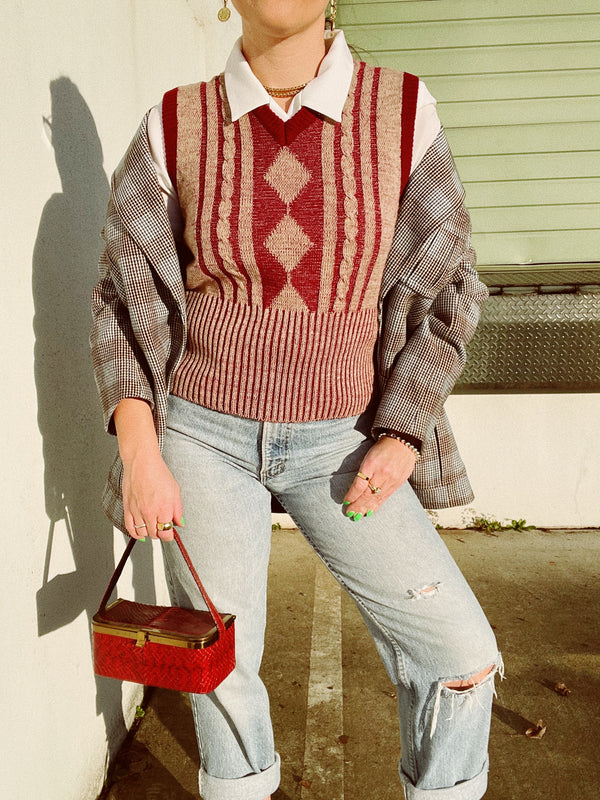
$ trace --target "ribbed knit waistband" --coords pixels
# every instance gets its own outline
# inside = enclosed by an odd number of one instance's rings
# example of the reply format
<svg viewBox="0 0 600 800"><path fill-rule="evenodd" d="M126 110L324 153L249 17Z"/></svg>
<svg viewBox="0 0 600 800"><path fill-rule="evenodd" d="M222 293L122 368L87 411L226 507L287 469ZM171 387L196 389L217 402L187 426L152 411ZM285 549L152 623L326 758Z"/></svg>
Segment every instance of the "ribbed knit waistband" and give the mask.
<svg viewBox="0 0 600 800"><path fill-rule="evenodd" d="M337 418L356 415L365 410L371 398L374 378L373 352L377 334L377 309L369 309L346 313L333 312L319 313L273 309L234 303L216 296L189 290L186 294L188 321L188 339L185 354L174 375L171 393L211 409L247 418L277 422L295 422Z"/></svg>

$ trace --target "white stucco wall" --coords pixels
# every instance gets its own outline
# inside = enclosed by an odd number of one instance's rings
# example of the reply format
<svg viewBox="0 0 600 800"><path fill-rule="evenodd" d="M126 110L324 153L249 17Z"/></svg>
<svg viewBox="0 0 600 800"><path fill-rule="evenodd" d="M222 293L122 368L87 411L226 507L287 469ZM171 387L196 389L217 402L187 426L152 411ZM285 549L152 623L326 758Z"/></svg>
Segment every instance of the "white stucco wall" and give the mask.
<svg viewBox="0 0 600 800"><path fill-rule="evenodd" d="M234 15L226 26L215 20L220 0L134 0L17 2L3 9L1 87L4 100L0 133L5 199L0 212L2 243L0 338L3 385L0 400L2 410L0 504L4 514L2 704L0 797L10 800L92 800L101 788L110 741L113 751L120 743L141 696L139 688L93 677L88 625L123 542L112 533L97 504L113 445L103 434L88 353L89 295L95 276L109 177L145 112L169 87L206 77L220 69L240 26ZM539 525L597 525L596 477L600 472L600 439L597 395L456 397L449 400L449 411L476 489L475 511L502 517L521 516ZM150 574L157 573L158 599L165 597L158 552L148 543L138 546L121 593L134 586L137 599L154 599ZM444 524L461 523L460 510L439 515Z"/></svg>
<svg viewBox="0 0 600 800"><path fill-rule="evenodd" d="M122 155L144 112L172 86L201 79L221 69L240 26L234 15L226 26L216 20L220 0L65 0L22 2L4 4L0 31L3 65L0 75L3 103L0 145L5 199L1 208L2 266L0 273L0 356L2 360L0 502L5 517L1 599L3 609L0 798L8 800L92 800L102 788L109 740L114 751L129 726L142 693L139 687L93 677L89 625L114 565L114 554L123 551L123 537L114 536L97 503L113 444L104 436L89 358L89 296L95 276L110 175ZM148 542L137 547L122 593L153 600L152 572L161 570L159 554ZM157 589L165 598L162 578Z"/></svg>
<svg viewBox="0 0 600 800"><path fill-rule="evenodd" d="M600 396L596 394L512 394L508 395L458 395L449 397L446 407L474 489L475 499L468 507L438 511L438 520L441 525L462 527L476 514L503 521L523 518L539 527L596 527L600 525L600 506L598 502L598 476L600 472Z"/></svg>

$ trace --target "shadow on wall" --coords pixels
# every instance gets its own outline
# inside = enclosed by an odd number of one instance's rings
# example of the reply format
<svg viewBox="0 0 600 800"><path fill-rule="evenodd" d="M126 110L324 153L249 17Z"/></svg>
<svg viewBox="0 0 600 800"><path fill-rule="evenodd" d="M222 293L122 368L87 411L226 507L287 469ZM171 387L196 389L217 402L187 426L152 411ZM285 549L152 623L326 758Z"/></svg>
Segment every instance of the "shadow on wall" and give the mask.
<svg viewBox="0 0 600 800"><path fill-rule="evenodd" d="M43 581L37 593L38 631L40 637L69 624L85 610L90 625L114 566L112 527L100 509L100 497L110 461L114 453L115 441L104 433L89 351L90 295L96 279L102 229L110 187L103 166L102 148L91 112L74 83L65 76L51 82L51 118L43 121L51 138L63 191L51 196L43 210L33 256L32 286L35 309L35 376L38 404L38 425L43 438L46 512L50 520ZM121 685L109 679L97 678L97 713L104 716L111 753L119 746L126 732L121 709ZM153 603L151 548L140 550L133 559L135 596ZM55 544L62 553L65 543L58 540L67 537L76 569L70 573L52 574L52 552ZM82 653L89 644L91 669L91 632L89 642L80 645Z"/></svg>

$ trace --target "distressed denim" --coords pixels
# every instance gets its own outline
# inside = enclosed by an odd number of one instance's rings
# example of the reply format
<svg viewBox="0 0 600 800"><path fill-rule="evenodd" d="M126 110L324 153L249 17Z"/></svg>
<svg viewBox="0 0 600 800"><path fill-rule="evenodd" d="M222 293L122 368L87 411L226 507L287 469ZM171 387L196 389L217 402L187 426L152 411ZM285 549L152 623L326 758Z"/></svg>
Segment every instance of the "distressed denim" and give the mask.
<svg viewBox="0 0 600 800"><path fill-rule="evenodd" d="M201 761L200 792L204 800L263 800L279 786L279 758L274 747L267 692L259 677L266 617L266 587L271 535L270 494L274 494L288 511L314 550L356 603L375 642L398 697L402 750L400 776L407 800L479 800L487 786L487 749L494 677L501 663L494 636L479 604L407 481L370 517L354 523L343 514L342 500L371 444L367 416L303 423L260 422L222 414L171 396L164 457L181 488L186 525L181 536L217 608L236 614L236 668L212 694L191 696ZM175 544L163 543L171 600L181 605L202 607L201 599ZM494 670L475 687L460 692L444 684L471 677L493 664Z"/></svg>

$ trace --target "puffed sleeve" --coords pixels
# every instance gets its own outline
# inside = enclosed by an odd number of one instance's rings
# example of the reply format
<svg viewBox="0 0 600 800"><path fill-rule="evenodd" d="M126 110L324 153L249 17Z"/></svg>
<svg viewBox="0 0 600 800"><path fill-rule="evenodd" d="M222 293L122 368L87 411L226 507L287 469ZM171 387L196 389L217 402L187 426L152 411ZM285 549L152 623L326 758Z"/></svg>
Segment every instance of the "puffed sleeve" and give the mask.
<svg viewBox="0 0 600 800"><path fill-rule="evenodd" d="M424 442L429 439L442 412L444 403L465 365L466 346L474 334L488 289L478 278L475 268L475 254L470 242L471 224L464 202L464 194L444 132L442 129L410 177L400 203L394 238L384 273L378 365L379 369L380 395L372 427L374 431L381 428L400 431Z"/></svg>
<svg viewBox="0 0 600 800"><path fill-rule="evenodd" d="M150 370L134 331L129 311L129 300L125 282L119 266L121 259L117 250L119 243L127 249L128 238L122 227L111 196L104 230L105 248L99 261L99 279L92 292L92 326L90 340L94 372L103 411L105 430L115 435L113 413L120 400L129 397L143 399L154 405Z"/></svg>

